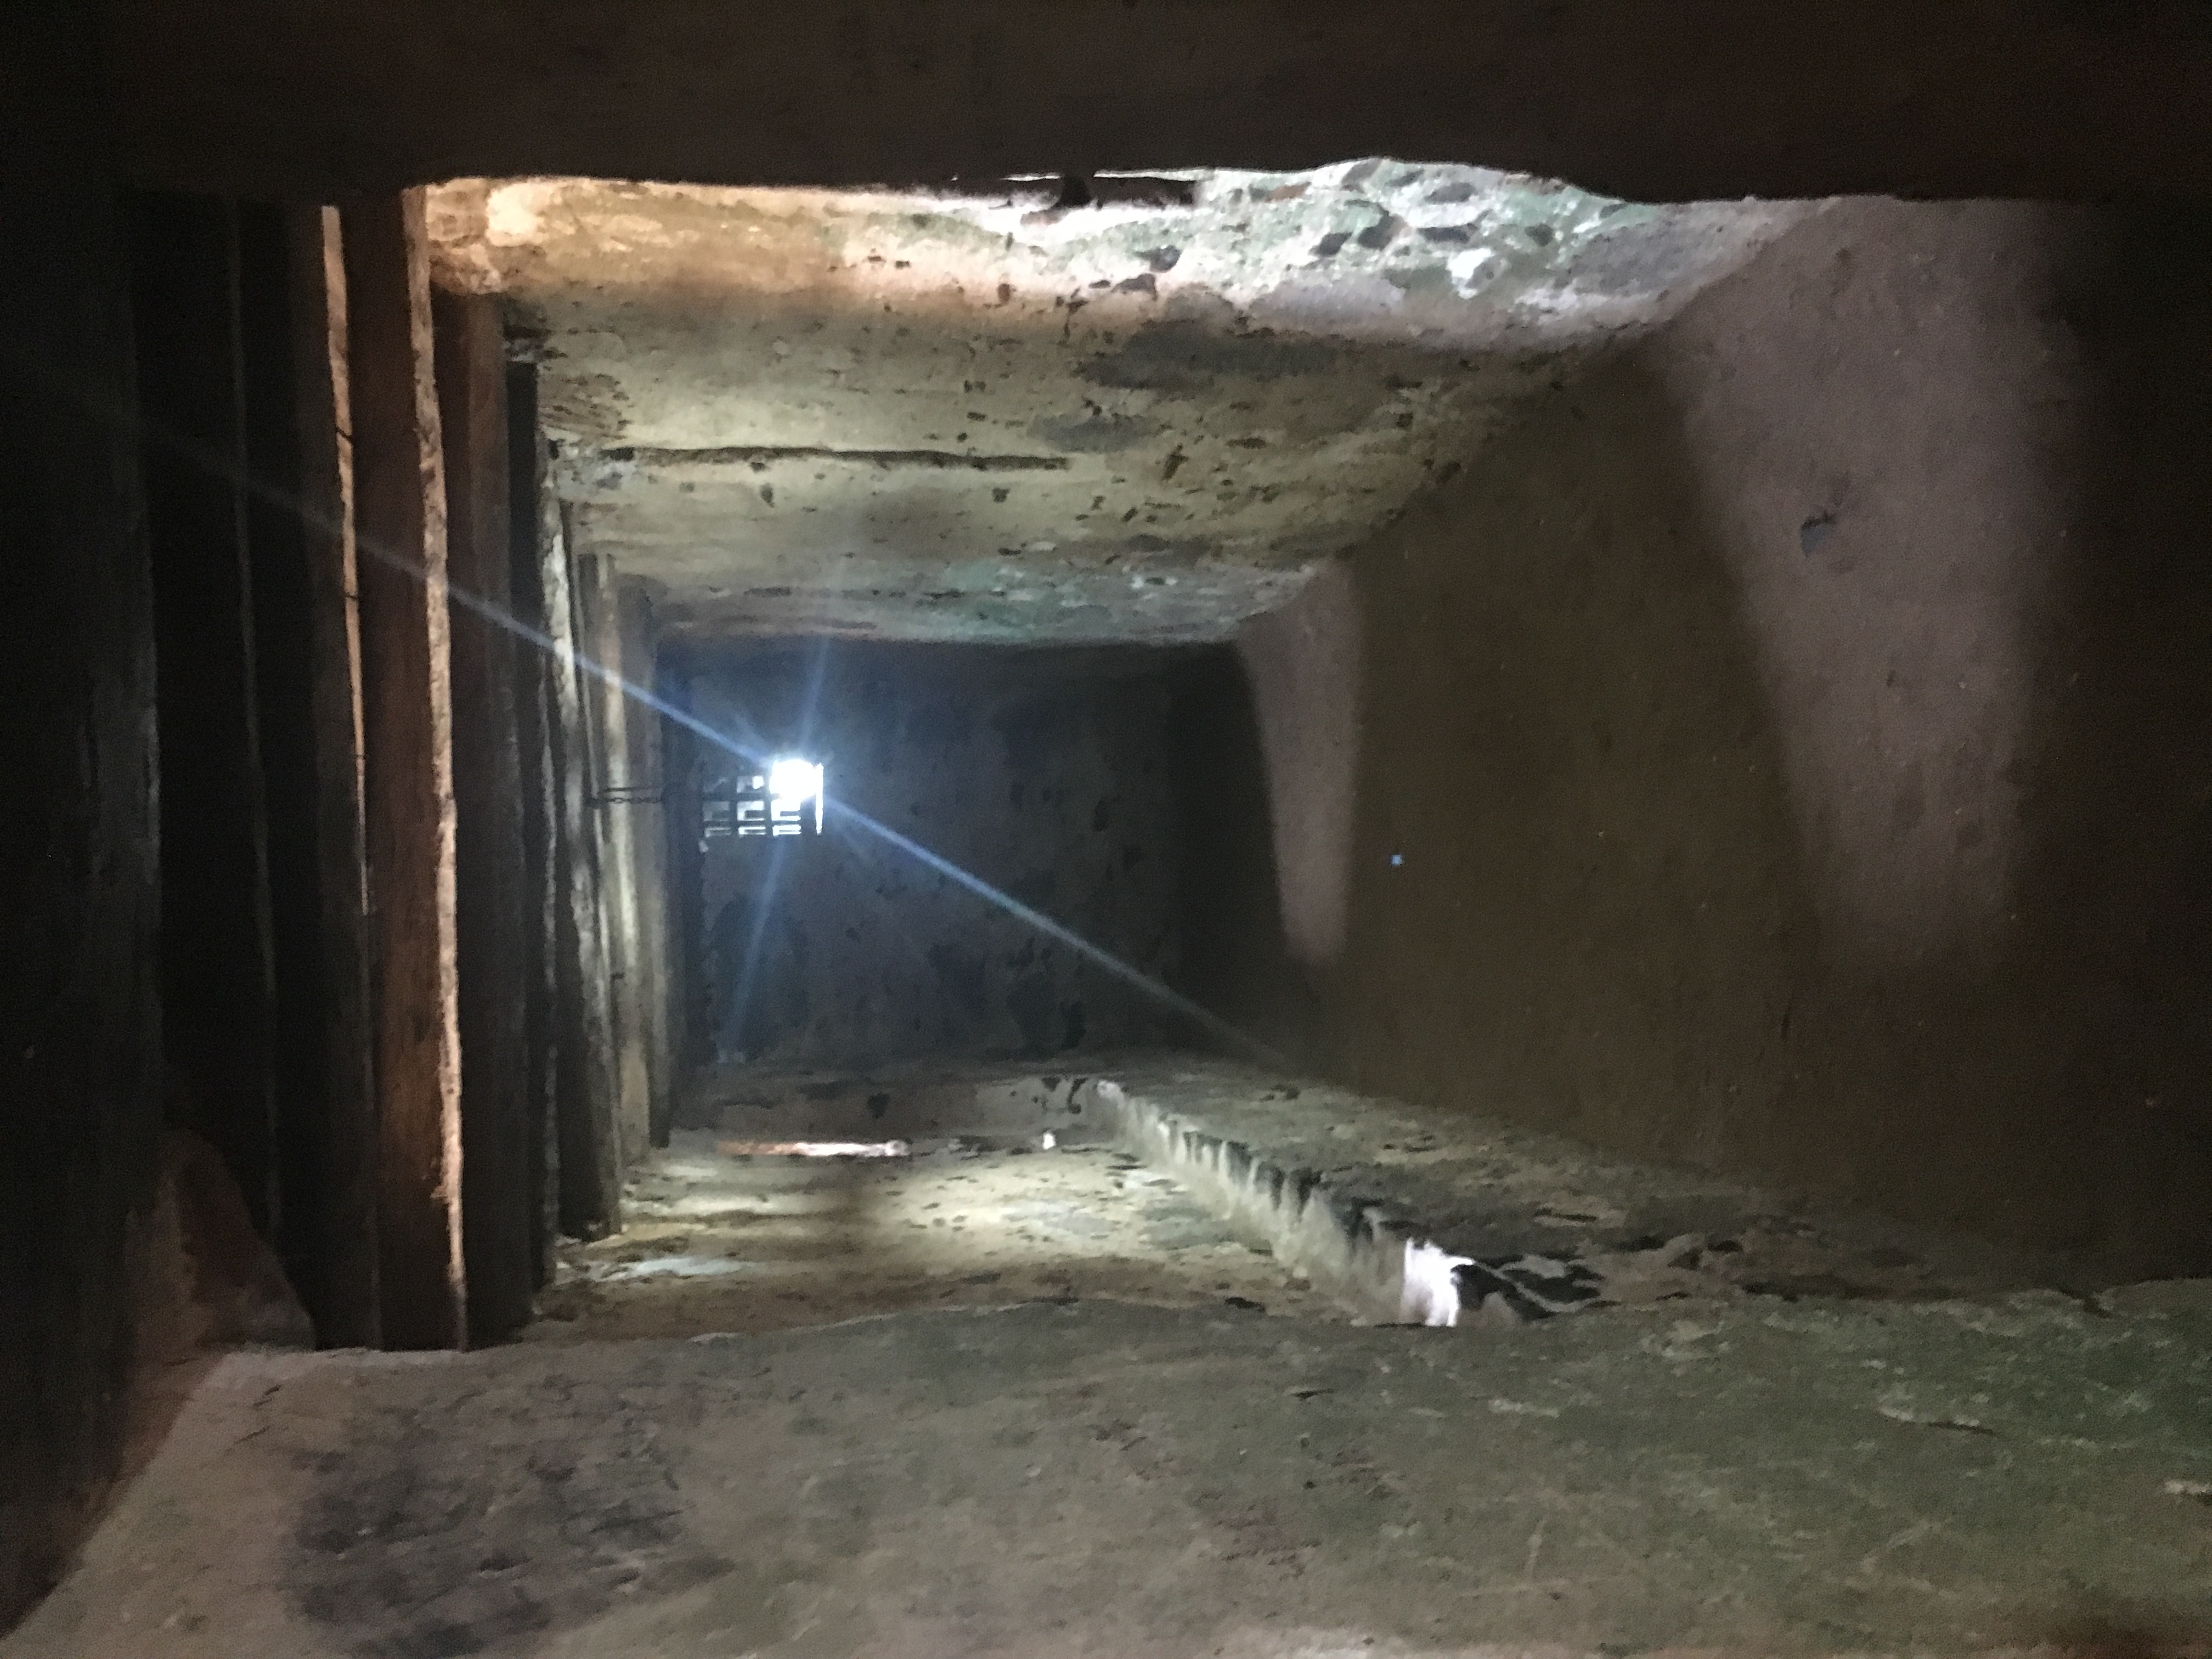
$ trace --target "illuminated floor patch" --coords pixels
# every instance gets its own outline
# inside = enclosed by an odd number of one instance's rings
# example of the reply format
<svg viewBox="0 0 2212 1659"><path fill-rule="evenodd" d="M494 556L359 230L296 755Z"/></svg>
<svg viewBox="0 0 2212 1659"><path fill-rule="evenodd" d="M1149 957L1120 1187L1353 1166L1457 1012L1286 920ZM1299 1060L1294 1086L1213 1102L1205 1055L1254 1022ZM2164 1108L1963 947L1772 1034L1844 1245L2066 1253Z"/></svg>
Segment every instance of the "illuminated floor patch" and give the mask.
<svg viewBox="0 0 2212 1659"><path fill-rule="evenodd" d="M828 1322L911 1308L1100 1300L1340 1320L1345 1316L1327 1297L1290 1276L1273 1256L1237 1241L1172 1178L1109 1147L1054 1148L963 1139L901 1143L738 1141L702 1132L683 1133L629 1183L625 1233L599 1243L564 1246L558 1276L527 1336L534 1340L635 1338L765 1330Z"/></svg>

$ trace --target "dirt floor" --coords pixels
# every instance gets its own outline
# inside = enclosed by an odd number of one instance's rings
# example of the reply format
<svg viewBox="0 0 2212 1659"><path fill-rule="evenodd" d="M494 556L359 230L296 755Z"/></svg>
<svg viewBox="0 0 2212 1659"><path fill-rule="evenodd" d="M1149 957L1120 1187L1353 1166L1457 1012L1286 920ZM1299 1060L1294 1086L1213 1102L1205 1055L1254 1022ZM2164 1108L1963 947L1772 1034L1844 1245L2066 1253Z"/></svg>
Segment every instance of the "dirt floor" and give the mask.
<svg viewBox="0 0 2212 1659"><path fill-rule="evenodd" d="M1587 1268L1599 1292L1557 1317L1367 1326L1218 1218L1198 1164L1141 1164L1101 1121L1098 1080L1019 1075L746 1082L633 1180L626 1235L571 1246L526 1340L471 1354L240 1352L198 1362L174 1424L60 1588L0 1645L0 1659L1504 1659L1508 1656L1917 1654L2212 1659L2212 1281L2087 1287L1863 1218L1816 1216L1710 1178L1602 1164L1523 1133L1446 1127L1416 1109L1171 1055L1118 1068L1122 1101L1161 1101L1251 1188L1364 1194L1354 1217L1430 1217L1447 1240ZM794 1140L904 1136L904 1156L797 1156Z"/></svg>
<svg viewBox="0 0 2212 1659"><path fill-rule="evenodd" d="M1647 1653L2204 1655L2212 1641L2212 1309L2099 1315L2046 1294L2002 1304L1744 1304L1695 1316L1651 1307L1496 1331L1384 1328L1098 1302L889 1316L823 1328L671 1341L527 1344L468 1355L240 1355L222 1362L65 1585L0 1648L4 1659L430 1659L477 1654L570 1659L935 1659L957 1655L1159 1659Z"/></svg>
<svg viewBox="0 0 2212 1659"><path fill-rule="evenodd" d="M558 1276L526 1340L622 1339L770 1330L918 1308L1099 1300L1340 1319L1328 1297L1295 1279L1266 1251L1237 1241L1172 1178L1105 1146L1042 1147L1033 1139L961 1138L906 1144L911 1156L811 1156L721 1151L769 1144L686 1131L629 1183L623 1235L563 1248Z"/></svg>

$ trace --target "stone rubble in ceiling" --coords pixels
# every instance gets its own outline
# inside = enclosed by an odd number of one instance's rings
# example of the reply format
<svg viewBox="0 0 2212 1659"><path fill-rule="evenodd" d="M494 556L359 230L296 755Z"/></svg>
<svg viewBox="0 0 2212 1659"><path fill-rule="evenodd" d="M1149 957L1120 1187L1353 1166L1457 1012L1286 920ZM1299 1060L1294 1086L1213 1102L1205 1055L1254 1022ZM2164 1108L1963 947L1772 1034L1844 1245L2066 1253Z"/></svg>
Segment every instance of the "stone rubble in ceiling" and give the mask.
<svg viewBox="0 0 2212 1659"><path fill-rule="evenodd" d="M1016 180L928 191L750 190L562 179L454 181L431 192L438 280L504 295L516 349L536 359L556 483L588 545L657 587L667 623L693 635L812 634L1028 643L1212 641L1291 596L1316 563L1371 535L1419 492L1467 466L1506 407L1557 372L1559 358L1652 326L1805 211L1798 204L1634 204L1481 168L1365 161L1296 174L1210 171L1145 179Z"/></svg>

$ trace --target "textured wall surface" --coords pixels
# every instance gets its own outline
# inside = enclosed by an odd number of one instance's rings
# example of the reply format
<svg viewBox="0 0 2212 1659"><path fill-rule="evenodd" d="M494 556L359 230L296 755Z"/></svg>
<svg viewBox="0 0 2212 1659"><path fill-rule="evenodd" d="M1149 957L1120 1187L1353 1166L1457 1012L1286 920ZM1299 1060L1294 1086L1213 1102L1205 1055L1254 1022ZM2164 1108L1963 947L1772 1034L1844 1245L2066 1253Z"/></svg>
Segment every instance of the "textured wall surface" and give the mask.
<svg viewBox="0 0 2212 1659"><path fill-rule="evenodd" d="M1492 1109L1630 1152L1740 1168L1936 1220L2163 1269L2212 1266L2203 1184L2212 1175L2212 290L2203 231L2084 210L1859 202L1831 208L1701 297L1657 338L1536 394L1515 428L1350 562L1366 633L1346 945L1326 966L1297 967L1282 945L1273 881L1248 861L1273 842L1249 692L1218 665L1183 725L1191 786L1248 816L1187 854L1223 874L1189 886L1194 984L1233 1017L1362 1087Z"/></svg>
<svg viewBox="0 0 2212 1659"><path fill-rule="evenodd" d="M88 90L91 59L69 12L11 19L0 70L0 436L11 474L0 492L0 1629L52 1580L95 1483L111 1472L130 1346L134 1222L150 1204L161 1121L161 1030L153 936L157 917L152 622L142 501L131 426L131 348L125 263Z"/></svg>
<svg viewBox="0 0 2212 1659"><path fill-rule="evenodd" d="M690 665L695 708L714 726L776 753L804 755L826 765L830 793L1154 976L1175 971L1173 806L1164 754L1168 697L1161 665L1138 655L823 643L701 656ZM1159 1020L1139 994L1079 955L856 824L833 814L821 839L707 841L701 878L699 1001L719 1055L840 1066L920 1054L1036 1055L1139 1042L1159 1034ZM742 769L732 756L710 754L695 775L708 779Z"/></svg>

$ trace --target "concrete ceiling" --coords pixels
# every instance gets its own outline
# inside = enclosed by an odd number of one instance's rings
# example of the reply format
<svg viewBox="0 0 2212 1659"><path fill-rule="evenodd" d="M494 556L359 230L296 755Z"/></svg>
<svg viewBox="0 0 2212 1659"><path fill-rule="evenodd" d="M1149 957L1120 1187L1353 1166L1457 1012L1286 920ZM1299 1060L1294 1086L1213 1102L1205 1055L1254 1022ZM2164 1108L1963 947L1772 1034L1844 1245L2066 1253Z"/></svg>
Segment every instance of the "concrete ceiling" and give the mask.
<svg viewBox="0 0 2212 1659"><path fill-rule="evenodd" d="M665 623L690 636L804 634L1031 643L1209 641L1289 599L1319 562L1355 544L1473 459L1505 409L1573 355L1652 326L1804 210L1792 204L1635 205L1485 169L1368 160L1301 173L1206 173L991 183L930 193L750 190L559 179L453 181L431 193L438 280L505 298L515 349L539 362L542 419L557 449L553 480L587 547L658 587Z"/></svg>

